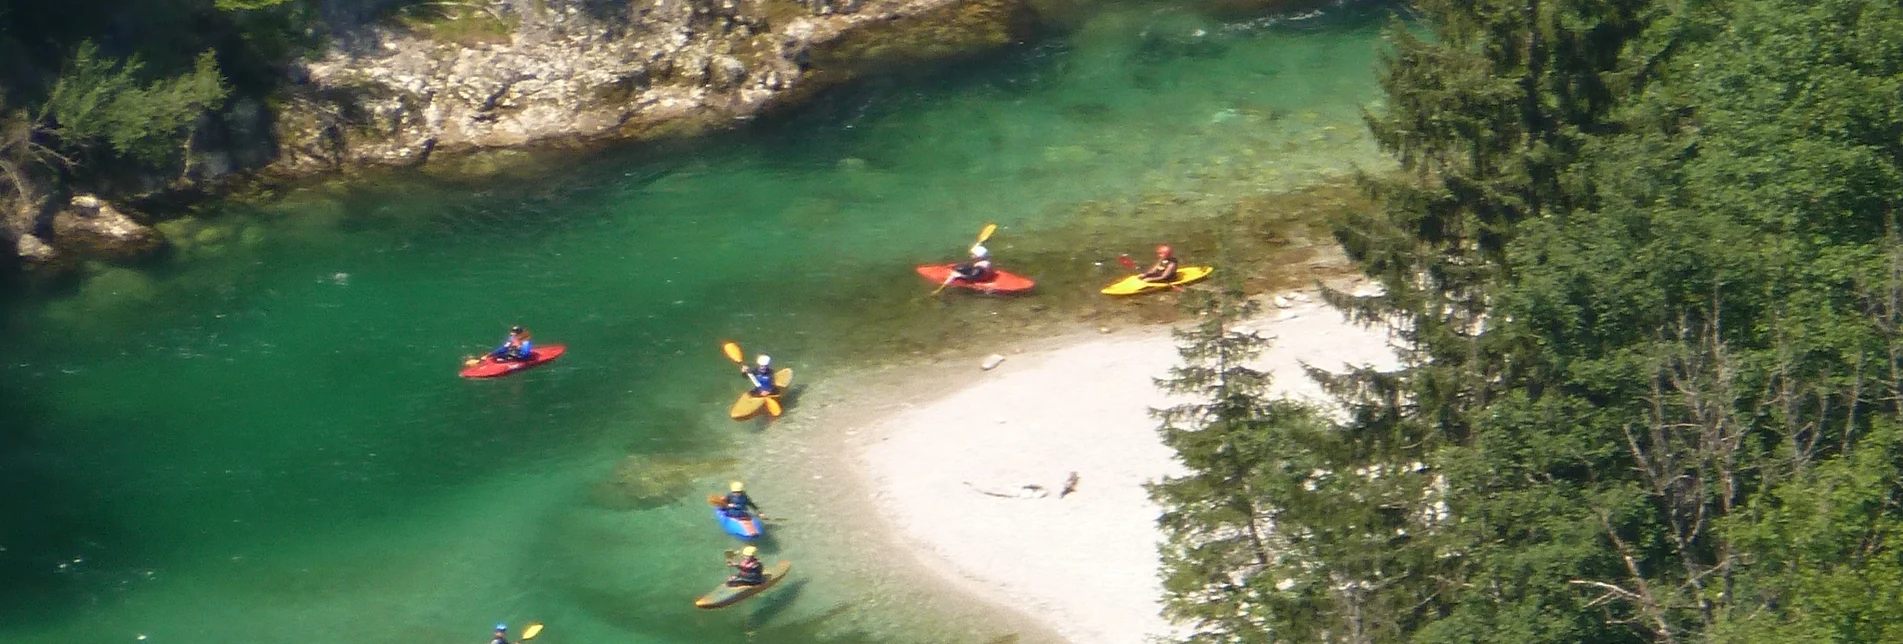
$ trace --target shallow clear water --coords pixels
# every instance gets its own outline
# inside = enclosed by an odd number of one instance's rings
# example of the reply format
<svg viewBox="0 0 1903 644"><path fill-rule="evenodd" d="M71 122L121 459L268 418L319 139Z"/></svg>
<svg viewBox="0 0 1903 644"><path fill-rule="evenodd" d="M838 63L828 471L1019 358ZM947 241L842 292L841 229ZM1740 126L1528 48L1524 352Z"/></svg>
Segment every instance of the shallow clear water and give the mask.
<svg viewBox="0 0 1903 644"><path fill-rule="evenodd" d="M1078 249L1078 225L1090 224L1092 241L1153 239L1159 222L1090 221L1132 203L1166 198L1180 218L1208 217L1241 198L1308 185L1378 160L1357 119L1377 94L1371 71L1382 13L1367 8L1293 20L1222 23L1164 7L1099 13L1063 38L982 61L838 91L806 110L732 135L555 161L473 185L408 175L302 190L265 204L227 204L167 228L181 244L174 260L144 272L103 268L73 292L0 302L0 328L15 344L0 370L0 642L299 642L305 644L479 641L493 622L549 621L548 642L619 642L826 641L924 611L852 608L868 589L792 587L724 612L697 613L688 602L722 578L722 538L699 498L748 468L740 458L758 428L729 422L722 413L742 383L716 347L731 338L812 376L865 357L968 331L985 314L1032 303L962 297L928 301L912 264L955 258L985 221L1004 225L993 244L1003 267L1043 276L1039 298L1094 291L1103 278L1066 282L1092 261L1142 247ZM491 346L513 322L571 350L560 362L508 379L474 382L453 377L461 358ZM768 545L776 558L801 559L797 524Z"/></svg>

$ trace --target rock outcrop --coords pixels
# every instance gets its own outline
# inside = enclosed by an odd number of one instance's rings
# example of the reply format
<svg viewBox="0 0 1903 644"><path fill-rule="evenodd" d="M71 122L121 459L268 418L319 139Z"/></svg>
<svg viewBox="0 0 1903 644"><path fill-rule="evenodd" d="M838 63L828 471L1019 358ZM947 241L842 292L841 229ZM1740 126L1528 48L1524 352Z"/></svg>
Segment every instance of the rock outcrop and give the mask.
<svg viewBox="0 0 1903 644"><path fill-rule="evenodd" d="M64 205L53 209L35 208L22 209L17 216L8 218L5 237L20 265L30 270L60 273L75 266L80 260L103 260L120 263L134 262L149 258L164 248L165 240L159 232L129 216L113 205L91 194L73 195Z"/></svg>
<svg viewBox="0 0 1903 644"><path fill-rule="evenodd" d="M280 156L273 169L298 174L352 166L417 164L438 153L610 138L643 138L695 133L739 122L823 87L884 66L994 49L1023 37L1029 26L1028 9L1018 0L817 0L810 4L779 0L493 0L479 19L500 21L510 28L489 42L452 42L434 39L427 29L378 26L308 66L278 117Z"/></svg>
<svg viewBox="0 0 1903 644"><path fill-rule="evenodd" d="M155 230L137 222L114 206L92 195L83 194L73 196L66 206L55 213L52 220L53 244L57 247L84 257L120 261L132 261L147 258L162 248L165 240Z"/></svg>

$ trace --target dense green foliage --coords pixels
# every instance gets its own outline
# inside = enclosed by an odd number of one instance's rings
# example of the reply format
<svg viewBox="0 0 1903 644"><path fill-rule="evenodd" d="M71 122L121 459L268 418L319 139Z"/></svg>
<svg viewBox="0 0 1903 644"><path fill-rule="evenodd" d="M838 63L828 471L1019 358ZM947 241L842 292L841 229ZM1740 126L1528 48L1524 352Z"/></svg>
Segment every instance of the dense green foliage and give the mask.
<svg viewBox="0 0 1903 644"><path fill-rule="evenodd" d="M1164 430L1194 473L1162 484L1172 613L1198 626L1197 642L1864 642L1903 639L1903 553L1898 550L1903 454L1903 195L1903 8L1877 0L1720 0L1693 2L1423 1L1431 41L1397 30L1383 78L1388 104L1368 120L1378 140L1402 162L1401 176L1367 181L1382 210L1344 218L1338 235L1352 257L1386 288L1381 296L1333 298L1364 320L1392 324L1403 342L1404 371L1321 376L1349 413L1340 423L1258 400L1222 403L1230 411ZM1266 556L1223 546L1239 529L1264 534ZM1247 517L1195 510L1210 504L1251 508ZM1229 444L1258 447L1229 457Z"/></svg>
<svg viewBox="0 0 1903 644"><path fill-rule="evenodd" d="M191 72L149 83L138 81L144 64L136 57L122 64L100 58L93 44L82 44L58 78L43 106L43 120L50 125L54 139L71 149L109 148L114 153L148 161L158 161L171 151L168 144L204 111L223 99L227 91L210 54L202 55Z"/></svg>
<svg viewBox="0 0 1903 644"><path fill-rule="evenodd" d="M20 2L0 7L0 134L0 200L23 208L61 183L85 182L100 175L124 171L174 173L187 166L194 130L233 95L268 96L282 82L284 66L318 42L309 4L287 0L73 0L69 2Z"/></svg>

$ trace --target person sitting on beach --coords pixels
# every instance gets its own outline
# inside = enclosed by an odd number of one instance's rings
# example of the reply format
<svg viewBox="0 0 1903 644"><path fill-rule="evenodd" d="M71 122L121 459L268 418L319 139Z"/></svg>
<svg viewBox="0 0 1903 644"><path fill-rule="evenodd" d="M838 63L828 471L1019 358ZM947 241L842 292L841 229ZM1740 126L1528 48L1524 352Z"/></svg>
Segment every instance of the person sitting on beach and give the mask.
<svg viewBox="0 0 1903 644"><path fill-rule="evenodd" d="M491 359L500 362L522 360L528 360L532 351L532 343L529 332L523 326L513 326L503 344L490 354Z"/></svg>
<svg viewBox="0 0 1903 644"><path fill-rule="evenodd" d="M757 514L761 508L745 493L743 482L733 480L730 484L730 493L725 497L723 508L727 516L737 518L745 517L750 511Z"/></svg>
<svg viewBox="0 0 1903 644"><path fill-rule="evenodd" d="M1156 264L1138 276L1144 281L1166 283L1174 281L1177 277L1179 262L1169 245L1159 245L1156 250L1158 259Z"/></svg>
<svg viewBox="0 0 1903 644"><path fill-rule="evenodd" d="M735 574L726 581L728 586L748 586L759 585L765 582L763 571L763 565L755 556L757 549L753 546L746 546L741 549L739 553L741 557L738 561L730 560L726 564L737 569Z"/></svg>
<svg viewBox="0 0 1903 644"><path fill-rule="evenodd" d="M968 282L984 282L995 278L993 264L988 255L988 249L981 245L975 245L970 248L971 261L952 266L952 274L947 278L946 285L953 280L960 280Z"/></svg>
<svg viewBox="0 0 1903 644"><path fill-rule="evenodd" d="M780 392L774 382L774 376L771 366L771 359L769 355L762 354L756 357L756 367L741 366L742 373L746 375L753 386L752 394L761 397L774 395Z"/></svg>
<svg viewBox="0 0 1903 644"><path fill-rule="evenodd" d="M490 644L516 644L507 639L507 625L500 623L495 626L492 640Z"/></svg>

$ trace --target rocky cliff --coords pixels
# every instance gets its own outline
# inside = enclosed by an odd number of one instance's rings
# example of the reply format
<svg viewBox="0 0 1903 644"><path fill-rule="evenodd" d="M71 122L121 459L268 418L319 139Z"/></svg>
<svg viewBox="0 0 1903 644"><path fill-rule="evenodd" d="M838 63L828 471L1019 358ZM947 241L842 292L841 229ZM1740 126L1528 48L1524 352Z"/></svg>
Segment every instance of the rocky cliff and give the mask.
<svg viewBox="0 0 1903 644"><path fill-rule="evenodd" d="M549 142L691 133L743 120L832 83L881 66L995 48L1022 37L1030 22L1019 0L772 0L505 0L483 5L484 13L462 19L486 21L506 28L486 39L448 39L432 27L381 26L307 65L281 111L277 129L281 152L271 169L294 174L368 164L415 164L436 154Z"/></svg>

